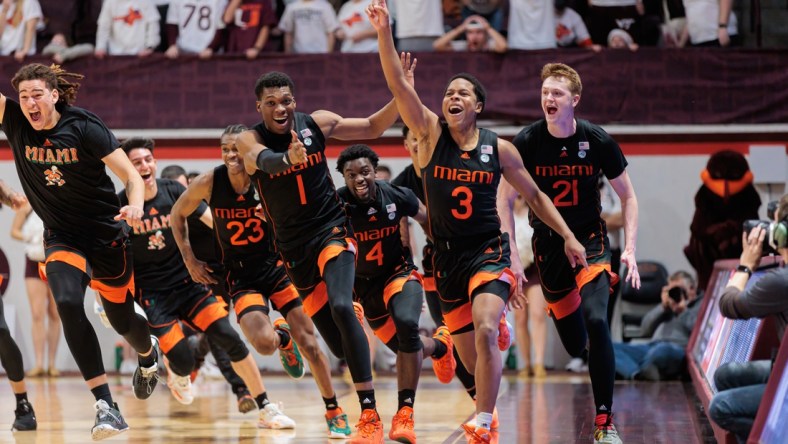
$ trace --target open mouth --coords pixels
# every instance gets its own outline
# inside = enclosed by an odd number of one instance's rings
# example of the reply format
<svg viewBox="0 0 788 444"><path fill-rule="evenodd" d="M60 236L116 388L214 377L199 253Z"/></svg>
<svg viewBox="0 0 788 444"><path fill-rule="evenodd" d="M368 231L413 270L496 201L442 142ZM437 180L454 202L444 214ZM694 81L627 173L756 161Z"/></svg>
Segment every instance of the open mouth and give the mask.
<svg viewBox="0 0 788 444"><path fill-rule="evenodd" d="M557 113L558 109L558 108L554 106L549 105L545 107L545 111L546 110L548 115L553 115Z"/></svg>
<svg viewBox="0 0 788 444"><path fill-rule="evenodd" d="M462 113L463 109L461 106L455 105L453 105L448 108L449 114L453 115L457 115L461 113Z"/></svg>
<svg viewBox="0 0 788 444"><path fill-rule="evenodd" d="M33 122L37 122L41 120L41 113L39 112L32 112L29 114L31 119Z"/></svg>
<svg viewBox="0 0 788 444"><path fill-rule="evenodd" d="M148 173L142 174L140 174L140 175L145 183L152 179L152 175L149 171Z"/></svg>
<svg viewBox="0 0 788 444"><path fill-rule="evenodd" d="M282 126L286 125L288 121L288 117L286 115L285 117L279 118L275 118L273 119L276 124Z"/></svg>

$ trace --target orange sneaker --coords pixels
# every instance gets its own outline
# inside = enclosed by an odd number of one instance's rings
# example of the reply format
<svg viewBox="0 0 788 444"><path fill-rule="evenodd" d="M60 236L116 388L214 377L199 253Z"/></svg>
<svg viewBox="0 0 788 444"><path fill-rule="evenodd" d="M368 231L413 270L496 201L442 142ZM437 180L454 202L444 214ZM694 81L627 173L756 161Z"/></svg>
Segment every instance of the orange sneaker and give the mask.
<svg viewBox="0 0 788 444"><path fill-rule="evenodd" d="M495 407L493 411L493 417L490 426L491 430L497 430L499 426L499 421L497 407ZM464 426L466 426L474 428L476 427L476 416L474 416L471 420L465 423Z"/></svg>
<svg viewBox="0 0 788 444"><path fill-rule="evenodd" d="M457 364L453 352L453 341L449 332L449 329L445 326L440 326L434 333L433 338L441 342L446 345L447 351L445 355L438 359L433 359L433 369L438 380L442 383L447 384L451 382L455 374Z"/></svg>
<svg viewBox="0 0 788 444"><path fill-rule="evenodd" d="M372 409L363 410L358 423L356 425L357 433L346 442L349 444L384 444L384 432L382 423L376 410Z"/></svg>
<svg viewBox="0 0 788 444"><path fill-rule="evenodd" d="M497 444L498 442L497 432L492 431L481 427L471 426L466 423L462 425L465 433L468 444Z"/></svg>
<svg viewBox="0 0 788 444"><path fill-rule="evenodd" d="M353 306L354 312L358 321L362 327L363 329L364 325L364 320L365 316L364 314L364 310L361 304L357 302L353 302Z"/></svg>
<svg viewBox="0 0 788 444"><path fill-rule="evenodd" d="M513 332L513 328L510 323L506 319L506 312L505 310L501 317L499 324L498 332L499 332L497 341L499 350L502 351L508 350L511 345L512 341Z"/></svg>
<svg viewBox="0 0 788 444"><path fill-rule="evenodd" d="M416 437L414 429L413 408L405 406L400 409L392 419L392 425L389 434L390 439L398 442L412 444L416 444Z"/></svg>

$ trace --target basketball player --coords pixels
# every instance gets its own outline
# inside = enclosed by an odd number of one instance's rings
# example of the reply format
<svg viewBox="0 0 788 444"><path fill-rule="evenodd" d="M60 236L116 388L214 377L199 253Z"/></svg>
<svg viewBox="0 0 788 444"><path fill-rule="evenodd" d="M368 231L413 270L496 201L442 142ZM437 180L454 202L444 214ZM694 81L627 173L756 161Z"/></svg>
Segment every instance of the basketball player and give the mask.
<svg viewBox="0 0 788 444"><path fill-rule="evenodd" d="M27 391L24 379L24 369L21 351L11 335L8 324L5 322L3 301L0 297L0 363L6 371L10 385L16 399L15 419L12 425L12 431L29 431L37 429L37 422L33 408L27 397ZM16 192L0 180L0 203L7 205L16 210L27 204L27 199L22 195ZM0 275L0 286L4 276Z"/></svg>
<svg viewBox="0 0 788 444"><path fill-rule="evenodd" d="M509 268L509 236L501 232L496 207L497 188L502 174L524 195L530 206L566 239L566 255L572 262L584 260L584 251L545 194L540 192L524 168L513 146L492 132L476 126L477 115L482 112L486 98L484 88L475 77L464 73L453 76L443 95L442 110L445 123L434 113L424 106L398 64L385 1L376 0L366 10L378 34L379 52L386 81L395 98L403 120L419 141L418 161L424 184L430 234L435 244L434 271L444 319L464 364L475 376L477 389L477 415L475 427L463 425L471 442L490 442L493 438L491 423L501 377L502 363L497 345L498 325L511 293L513 308L522 308L523 301L514 275Z"/></svg>
<svg viewBox="0 0 788 444"><path fill-rule="evenodd" d="M344 177L346 186L339 189L338 194L344 201L358 241L358 254L360 259L357 263L354 290L356 300L360 301L365 315L376 336L397 355L398 410L392 421L389 438L396 441L414 444L416 440L414 428L413 408L423 357L432 357L435 373L442 382L452 381L456 364L453 354L453 344L447 327L439 327L432 338L420 335L418 322L422 309L422 279L412 262L409 251L403 247L399 223L403 217L413 217L418 223L426 223L426 209L410 189L394 186L383 180L376 180L379 157L368 145L350 145L338 156L337 169Z"/></svg>
<svg viewBox="0 0 788 444"><path fill-rule="evenodd" d="M539 214L531 213L530 218L534 233L532 244L542 286L549 310L567 352L574 357L584 355L588 341L588 363L596 407L594 438L596 443L622 443L612 422L612 402L615 373L615 360L607 320L607 303L618 277L611 269L611 255L605 222L601 216L598 176L604 174L620 198L624 220L625 244L620 261L627 266L627 277L635 288L641 287L635 256L638 210L635 193L626 170L627 162L618 144L600 127L585 120L575 118L574 112L582 94L582 84L578 73L566 64L552 63L544 66L541 73L541 99L544 118L524 128L513 141L527 169L537 184L550 198L575 235L585 246L589 269L580 269L559 254L563 242ZM503 186L501 192L510 205L502 205L501 214L506 231L513 233L511 207L517 195L511 187ZM514 268L520 271L519 257L513 255Z"/></svg>
<svg viewBox="0 0 788 444"><path fill-rule="evenodd" d="M329 437L344 438L351 434L346 415L339 406L332 384L328 359L319 348L312 322L303 310L301 301L272 248L270 234L264 220L259 218L260 199L244 167L244 160L239 154L236 143L239 134L247 130L242 124L227 127L221 137L221 149L223 164L197 177L174 206L172 216L175 236L191 275L200 282L209 283L215 280L211 265L195 257L191 243L183 240L191 238L184 223L185 217L199 207L201 202L207 201L213 214L214 227L221 249L221 258L229 273L227 280L235 312L242 329L253 344L260 344L261 353L271 354L276 346L301 350L308 361L326 407L326 419ZM271 327L268 301L285 317L274 322L275 328ZM291 376L302 376L304 371L302 367L290 371ZM283 365L288 368L287 357L282 356ZM293 335L279 335L280 330ZM287 330L288 323L292 331Z"/></svg>
<svg viewBox="0 0 788 444"><path fill-rule="evenodd" d="M178 321L183 321L215 340L229 355L234 369L245 382L260 409L258 426L262 428L291 429L295 427L295 422L283 414L275 404L269 401L261 376L253 357L229 322L228 313L223 303L218 301L209 289L191 279L177 247L170 227L171 209L185 189L179 182L165 179L156 179L156 161L153 155L153 140L132 137L120 145L144 181L144 213L140 222L132 226L132 244L136 258L135 262L136 298L145 311L154 334L159 338L161 349L168 358L170 374L169 386L175 398L184 405L193 402L190 374L194 366L194 357ZM207 225L212 224L211 214L204 202L193 214Z"/></svg>
<svg viewBox="0 0 788 444"><path fill-rule="evenodd" d="M128 427L112 398L103 365L98 339L84 311L84 296L87 285L98 291L110 323L139 354L139 365L133 377L134 394L139 399L147 399L156 385L157 353L153 346L146 320L134 312L133 303L134 284L130 246L122 220L132 224L138 223L142 215L143 193L142 179L119 147L119 143L98 117L88 111L70 105L75 101L81 75L66 72L56 65L29 64L21 68L10 82L19 94L19 103L0 94L0 119L12 149L16 166L25 194L45 225L46 273L62 321L66 341L83 377L95 398L96 420L91 432L94 441L126 431ZM110 169L126 187L129 205L120 206L106 167Z"/></svg>
<svg viewBox="0 0 788 444"><path fill-rule="evenodd" d="M383 427L377 412L372 377L368 341L363 328L357 322L352 303L352 291L355 274L355 240L331 179L325 155L325 142L330 136L341 140L375 139L395 122L398 114L393 100L368 118L346 118L322 109L309 114L296 112L295 86L285 73L269 72L258 80L255 87L255 95L262 122L238 137L238 148L243 157L246 171L250 174L261 198L264 212L273 232L273 239L291 280L304 300L304 307L335 356L346 359L357 393L362 412L357 426L358 434L351 442L383 442ZM415 64L404 58L401 62L412 83Z"/></svg>

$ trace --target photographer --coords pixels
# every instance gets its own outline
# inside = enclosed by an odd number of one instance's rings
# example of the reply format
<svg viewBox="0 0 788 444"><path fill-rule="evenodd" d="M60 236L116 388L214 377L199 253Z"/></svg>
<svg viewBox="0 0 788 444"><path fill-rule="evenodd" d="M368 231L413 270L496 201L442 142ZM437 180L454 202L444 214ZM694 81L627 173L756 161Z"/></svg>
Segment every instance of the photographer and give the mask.
<svg viewBox="0 0 788 444"><path fill-rule="evenodd" d="M677 271L670 276L668 283L662 290L661 297L662 303L643 316L642 327L643 336L651 336L650 342L637 344L625 343L613 343L616 367L616 376L622 379L655 380L653 381L672 379L681 376L686 366L686 354L685 349L699 312L701 298L697 296L696 280L686 271Z"/></svg>
<svg viewBox="0 0 788 444"><path fill-rule="evenodd" d="M779 338L783 338L788 318L788 269L785 265L788 260L788 193L781 198L775 213L774 222L757 224L753 229L743 234L743 249L739 266L730 279L719 303L720 312L726 317L736 319L745 319L775 315ZM772 366L771 360L727 363L719 367L714 376L717 392L709 405L709 417L721 427L735 434L740 443L746 442L754 421ZM767 273L745 290L746 285L754 269L758 268L766 241L782 256L783 266Z"/></svg>

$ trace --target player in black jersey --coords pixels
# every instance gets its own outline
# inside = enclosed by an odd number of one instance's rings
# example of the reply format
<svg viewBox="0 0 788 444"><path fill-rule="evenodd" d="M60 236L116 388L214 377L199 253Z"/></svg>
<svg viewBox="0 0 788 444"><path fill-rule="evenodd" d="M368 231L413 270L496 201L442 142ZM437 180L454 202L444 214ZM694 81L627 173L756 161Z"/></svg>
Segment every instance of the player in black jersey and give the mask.
<svg viewBox="0 0 788 444"><path fill-rule="evenodd" d="M352 290L355 273L355 240L331 179L325 155L325 143L328 138L363 140L375 138L397 120L397 110L393 100L369 118L344 118L330 111L320 110L307 114L296 112L295 89L292 81L285 73L269 72L256 82L255 95L262 122L238 137L239 152L243 155L245 167L260 195L264 211L273 233L274 243L285 265L288 274L304 300L304 307L335 356L346 358L362 409L361 419L357 425L358 435L351 442L383 442L383 427L376 409L367 336L356 320L352 302ZM404 58L401 62L411 82L415 64Z"/></svg>
<svg viewBox="0 0 788 444"><path fill-rule="evenodd" d="M295 422L281 413L277 405L269 401L261 376L253 357L229 322L226 305L218 300L208 288L192 280L177 248L170 224L172 207L185 189L179 182L156 178L156 161L153 155L153 143L150 139L134 138L124 142L121 146L144 181L144 214L139 223L132 225L132 245L136 258L134 266L136 286L135 298L145 311L152 330L159 339L161 349L168 358L170 374L168 384L175 398L183 404L190 404L192 400L190 374L194 366L194 357L178 321L182 321L212 338L228 353L235 371L240 375L255 398L260 410L258 427L279 429L294 428ZM191 222L212 225L213 221L206 204L202 203L193 213Z"/></svg>
<svg viewBox="0 0 788 444"><path fill-rule="evenodd" d="M339 156L336 169L343 174L346 186L339 189L338 194L344 201L356 235L359 256L354 287L355 299L361 303L366 317L378 338L397 354L398 396L398 412L393 418L388 438L401 442L415 443L413 408L423 358L432 356L434 369L441 382L448 383L453 378L456 365L451 337L446 327L440 327L432 338L420 335L418 323L422 306L422 279L412 262L409 251L403 246L400 222L405 217L412 217L420 223L426 223L426 209L411 190L395 186L376 178L379 157L368 145L350 145Z"/></svg>
<svg viewBox="0 0 788 444"><path fill-rule="evenodd" d="M236 395L238 403L238 408L241 413L247 413L257 408L256 404L244 382L237 373L233 370L229 356L215 341L210 339L207 335L197 332L186 325L184 331L190 342L195 359L195 366L192 372L192 382L205 361L205 357L209 351L214 357L217 367ZM229 306L230 300L226 287L226 272L217 255L217 247L212 228L199 221L189 226L189 239L194 248L195 257L209 264L216 278L216 283L209 286L214 295ZM170 165L162 169L160 178L175 180L185 187L189 185L187 174L184 168L179 165Z"/></svg>
<svg viewBox="0 0 788 444"><path fill-rule="evenodd" d="M476 426L463 425L471 442L490 442L495 436L491 431L492 417L501 377L502 363L496 343L501 316L511 295L513 308L521 308L524 302L513 273L509 270L509 236L501 233L496 207L496 195L501 174L523 194L531 207L566 239L565 253L570 260L584 262L584 251L545 194L540 191L523 167L521 160L513 146L492 132L476 126L477 115L482 112L486 98L484 88L476 78L464 73L453 76L443 94L442 109L445 122L423 105L412 85L408 82L399 64L391 33L388 11L384 0L375 0L367 9L367 13L378 34L379 54L387 83L394 96L402 117L419 142L418 165L421 169L428 215L430 236L435 243L434 271L445 323L450 330L462 361L475 376L477 389Z"/></svg>
<svg viewBox="0 0 788 444"><path fill-rule="evenodd" d="M16 399L15 419L12 427L12 431L28 431L37 429L37 422L33 408L27 397L27 393L22 356L21 352L13 338L4 317L4 306L2 298L0 298L0 362L6 371L10 385ZM0 203L7 205L16 210L27 204L27 199L21 194L13 190L0 179ZM3 276L0 274L0 286L3 282Z"/></svg>
<svg viewBox="0 0 788 444"><path fill-rule="evenodd" d="M418 152L418 140L405 124L403 130L403 144L411 159L412 163L406 167L399 175L392 180L392 184L407 188L414 192L420 201L424 202L425 198L423 184L419 170L416 168ZM432 261L434 250L434 245L428 237L422 251L422 274L425 299L431 316L437 328L445 325L440 307L440 299L436 288ZM476 400L476 389L474 377L464 366L455 348L453 349L456 365L455 374L462 384L472 400ZM493 426L497 429L497 412L494 412ZM412 236L403 234L403 240L410 240ZM410 230L409 224L405 223L402 229ZM425 229L425 234L428 235L428 229L422 225ZM415 248L411 243L408 248Z"/></svg>
<svg viewBox="0 0 788 444"><path fill-rule="evenodd" d="M188 243L181 240L192 237L184 223L185 217L203 201L207 201L214 216L214 226L220 247L221 260L230 271L227 280L238 320L244 332L261 354L271 354L278 347L298 346L308 361L326 407L326 420L330 438L344 438L350 434L347 417L338 404L332 384L328 359L318 346L313 323L302 309L302 305L295 288L290 281L272 247L268 230L259 211L260 200L249 176L244 169L244 160L239 154L236 143L239 133L248 130L244 125L231 125L226 128L221 137L221 152L223 164L195 178L175 205L172 219L176 237L186 264L195 280L212 283L212 266L196 257ZM270 326L268 301L285 317L274 322L275 329Z"/></svg>
<svg viewBox="0 0 788 444"><path fill-rule="evenodd" d="M96 399L96 421L91 433L96 441L126 431L128 427L112 399L102 361L98 339L84 311L84 294L88 284L99 293L108 318L114 329L126 339L139 354L139 366L133 378L135 397L146 399L156 384L157 357L145 319L134 312L133 303L134 288L131 252L122 220L134 224L142 217L143 187L141 178L122 151L117 140L98 117L86 110L72 106L82 76L66 72L56 65L29 64L21 68L12 79L12 85L19 94L19 103L0 94L0 119L13 151L16 168L26 196L45 224L46 272L62 322L66 341L83 377ZM128 189L129 205L120 206L106 167L110 169Z"/></svg>
<svg viewBox="0 0 788 444"><path fill-rule="evenodd" d="M539 215L530 214L531 225L534 229L533 244L535 258L548 308L566 350L574 357L585 353L587 341L589 368L596 406L595 443L621 443L617 432L611 421L611 413L615 372L615 360L607 320L607 306L612 287L619 278L610 267L611 256L605 223L601 216L598 177L605 174L621 201L624 219L625 244L620 261L627 266L627 277L636 289L641 286L635 256L638 209L635 193L625 168L627 163L619 146L602 128L587 121L575 118L574 110L580 100L583 85L577 72L566 64L546 64L541 71L541 99L544 118L524 128L513 141L525 165L537 184L551 199L575 235L585 246L589 269L580 269L555 252L561 247L561 241ZM511 206L517 192L502 186L502 199L511 202L501 209L505 228L513 232ZM513 262L519 266L519 258L513 255Z"/></svg>

